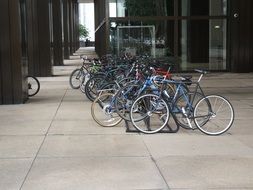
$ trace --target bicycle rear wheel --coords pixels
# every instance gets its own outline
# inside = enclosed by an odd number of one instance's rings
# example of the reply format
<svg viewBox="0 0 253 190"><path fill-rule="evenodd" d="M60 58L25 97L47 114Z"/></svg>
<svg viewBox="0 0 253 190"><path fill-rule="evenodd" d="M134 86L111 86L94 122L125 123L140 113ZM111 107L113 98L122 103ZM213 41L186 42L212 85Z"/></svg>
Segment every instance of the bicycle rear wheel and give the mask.
<svg viewBox="0 0 253 190"><path fill-rule="evenodd" d="M201 93L195 92L197 93L188 92L187 94L183 94L178 97L175 101L172 112L173 111L176 117L178 123L182 128L189 129L195 129L197 128L194 122L194 119L193 114L195 105L199 102L198 101L204 97ZM190 127L186 117L181 111L184 106L184 108L185 110L190 122L191 122L191 127ZM203 102L203 104L206 103L206 107L207 105L207 101L205 102Z"/></svg>
<svg viewBox="0 0 253 190"><path fill-rule="evenodd" d="M133 102L138 96L138 90L143 86L141 86L137 84L128 84L120 88L115 97L115 102L116 110L120 117L124 119L125 120L130 121L130 109Z"/></svg>
<svg viewBox="0 0 253 190"><path fill-rule="evenodd" d="M30 96L30 97L35 95L39 92L40 88L40 84L38 79L36 77L32 76L27 76L28 86L28 96Z"/></svg>
<svg viewBox="0 0 253 190"><path fill-rule="evenodd" d="M130 117L131 121L135 128L141 132L148 134L151 134L156 133L163 129L167 124L169 119L170 114L168 106L166 102L158 96L153 94L147 94L142 96L141 96L134 101L130 110Z"/></svg>
<svg viewBox="0 0 253 190"><path fill-rule="evenodd" d="M114 94L108 93L104 93L96 98L92 104L91 107L91 114L94 120L100 125L104 127L111 127L115 126L121 122L122 120L122 119L117 113L114 104Z"/></svg>
<svg viewBox="0 0 253 190"><path fill-rule="evenodd" d="M211 135L219 135L224 133L232 126L234 119L234 110L230 102L225 98L219 95L209 95L199 100L199 101L196 105L196 106L194 110L194 120L196 125L199 129L201 131L206 134Z"/></svg>

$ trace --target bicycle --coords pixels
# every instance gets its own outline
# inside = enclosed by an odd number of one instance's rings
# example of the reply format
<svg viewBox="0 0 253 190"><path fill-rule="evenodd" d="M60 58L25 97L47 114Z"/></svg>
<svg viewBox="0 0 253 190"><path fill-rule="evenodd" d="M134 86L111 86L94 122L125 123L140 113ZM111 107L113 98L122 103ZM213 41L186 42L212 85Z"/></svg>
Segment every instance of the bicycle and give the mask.
<svg viewBox="0 0 253 190"><path fill-rule="evenodd" d="M164 80L162 85L166 86L166 84L176 84L176 91L173 97L169 96L166 91L162 90L159 95L152 94L148 94L141 96L134 101L130 110L130 118L133 125L136 129L144 133L154 133L158 132L163 129L166 125L167 120L165 119L163 115L158 115L157 122L151 126L147 121L151 120L151 116L156 115L159 109L164 109L163 114L166 114L166 119L168 114L172 115L177 125L182 126L189 129L193 129L198 128L202 132L208 135L220 135L226 132L232 126L234 119L234 110L231 104L227 99L222 96L218 95L205 95L200 85L201 78L208 72L200 70L194 70L200 73L200 77L196 82L192 82L195 86L194 92L187 92L183 86L185 86L185 83L181 81Z"/></svg>
<svg viewBox="0 0 253 190"><path fill-rule="evenodd" d="M89 62L91 61L86 58L82 57L81 58L83 59L83 63L81 67L82 68L78 68L72 71L71 75L70 73L69 82L70 86L74 89L79 89L81 85L87 81L90 76L90 73L86 67L86 63L87 59Z"/></svg>
<svg viewBox="0 0 253 190"><path fill-rule="evenodd" d="M115 81L116 85L110 86L106 89L96 91L99 93L96 98L93 102L91 106L91 114L94 120L100 125L104 127L112 127L120 123L123 119L129 122L129 109L134 99L136 99L139 95L148 90L151 90L155 92L158 91L158 87L154 86L153 82L154 77L148 77L143 85L138 84L138 80L131 82L126 85L122 87L117 81ZM152 84L154 87L151 88Z"/></svg>
<svg viewBox="0 0 253 190"><path fill-rule="evenodd" d="M150 71L156 75L146 77L146 79L144 80L141 73L137 70L136 75L136 80L132 81L125 85L117 92L115 106L116 104L116 109L120 117L127 121L130 121L130 117L129 115L131 106L134 100L138 97L143 94L152 92L155 93L159 93L161 87L159 83L161 83L161 81L169 79L171 76L171 66L166 70L168 71L161 71L157 72L156 68L150 67L149 68ZM175 90L173 85L167 85L166 90L167 94L174 94Z"/></svg>

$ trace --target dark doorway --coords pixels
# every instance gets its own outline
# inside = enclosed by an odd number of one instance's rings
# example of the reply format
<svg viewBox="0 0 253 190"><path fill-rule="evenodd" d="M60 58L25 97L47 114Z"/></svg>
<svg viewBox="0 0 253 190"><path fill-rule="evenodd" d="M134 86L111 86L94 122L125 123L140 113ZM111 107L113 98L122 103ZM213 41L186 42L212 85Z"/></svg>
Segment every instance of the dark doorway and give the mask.
<svg viewBox="0 0 253 190"><path fill-rule="evenodd" d="M234 72L252 72L253 70L253 34L252 36L253 31L253 27L252 23L253 13L252 9L253 7L253 1L251 0L245 0L241 1L237 0L231 0L230 4L231 8L230 19L231 29L230 34L231 60L231 71Z"/></svg>

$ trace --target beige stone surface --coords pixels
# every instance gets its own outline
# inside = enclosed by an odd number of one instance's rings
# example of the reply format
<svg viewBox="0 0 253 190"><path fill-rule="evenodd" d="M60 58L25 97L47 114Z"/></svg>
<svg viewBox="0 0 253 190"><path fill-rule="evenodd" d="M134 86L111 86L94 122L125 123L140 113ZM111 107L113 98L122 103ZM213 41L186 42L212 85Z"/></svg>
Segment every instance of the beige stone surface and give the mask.
<svg viewBox="0 0 253 190"><path fill-rule="evenodd" d="M235 122L229 131L221 136L213 137L207 136L198 131L185 130L181 129L176 134L161 134L147 135L136 133L125 133L124 122L112 128L104 128L95 123L90 114L91 103L80 90L72 90L69 85L69 76L72 70L81 66L80 54L84 53L90 56L96 56L92 49L77 52L70 60L65 60L65 66L54 67L54 77L39 78L41 85L41 91L35 96L30 98L26 104L14 105L0 105L0 190L77 190L81 189L90 190L166 190L170 189L181 190L202 190L209 189L224 190L233 189L244 190L253 189L253 130L252 126L253 106L253 73L240 74L230 73L211 73L203 78L201 83L208 94L220 94L226 96L234 106L235 112ZM198 74L193 74L195 80Z"/></svg>

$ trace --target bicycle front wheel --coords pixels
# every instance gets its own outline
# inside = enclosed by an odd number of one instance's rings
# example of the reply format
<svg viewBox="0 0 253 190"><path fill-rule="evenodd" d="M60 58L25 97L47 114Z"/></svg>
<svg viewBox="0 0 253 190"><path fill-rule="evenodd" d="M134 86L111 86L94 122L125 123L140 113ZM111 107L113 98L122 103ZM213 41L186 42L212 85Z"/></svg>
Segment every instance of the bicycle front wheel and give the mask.
<svg viewBox="0 0 253 190"><path fill-rule="evenodd" d="M83 80L84 74L82 70L83 69L78 68L78 69L73 70L69 78L69 83L71 87L71 88L75 89L79 89L80 88L80 84L81 84Z"/></svg>
<svg viewBox="0 0 253 190"><path fill-rule="evenodd" d="M91 78L87 81L87 82L85 86L85 94L87 98L91 101L94 101L97 97L99 93L98 91L103 89L101 88L104 87L107 83L108 85L108 83L104 77L102 76L95 76Z"/></svg>
<svg viewBox="0 0 253 190"><path fill-rule="evenodd" d="M162 99L158 96L154 94L147 94L142 96L141 96L134 101L131 107L130 112L130 117L131 121L135 128L141 132L148 134L151 134L156 133L160 131L167 125L169 118L170 114L168 106L164 99Z"/></svg>
<svg viewBox="0 0 253 190"><path fill-rule="evenodd" d="M199 129L201 131L206 134L211 135L219 135L224 133L232 126L234 119L234 110L230 102L225 98L221 96L217 95L209 95L199 100L199 101L196 105L194 112L194 120L196 125Z"/></svg>
<svg viewBox="0 0 253 190"><path fill-rule="evenodd" d="M114 104L114 94L110 93L104 93L96 98L92 104L91 107L91 114L94 120L100 125L104 127L111 127L115 126L121 122L122 120L122 119L117 113Z"/></svg>

